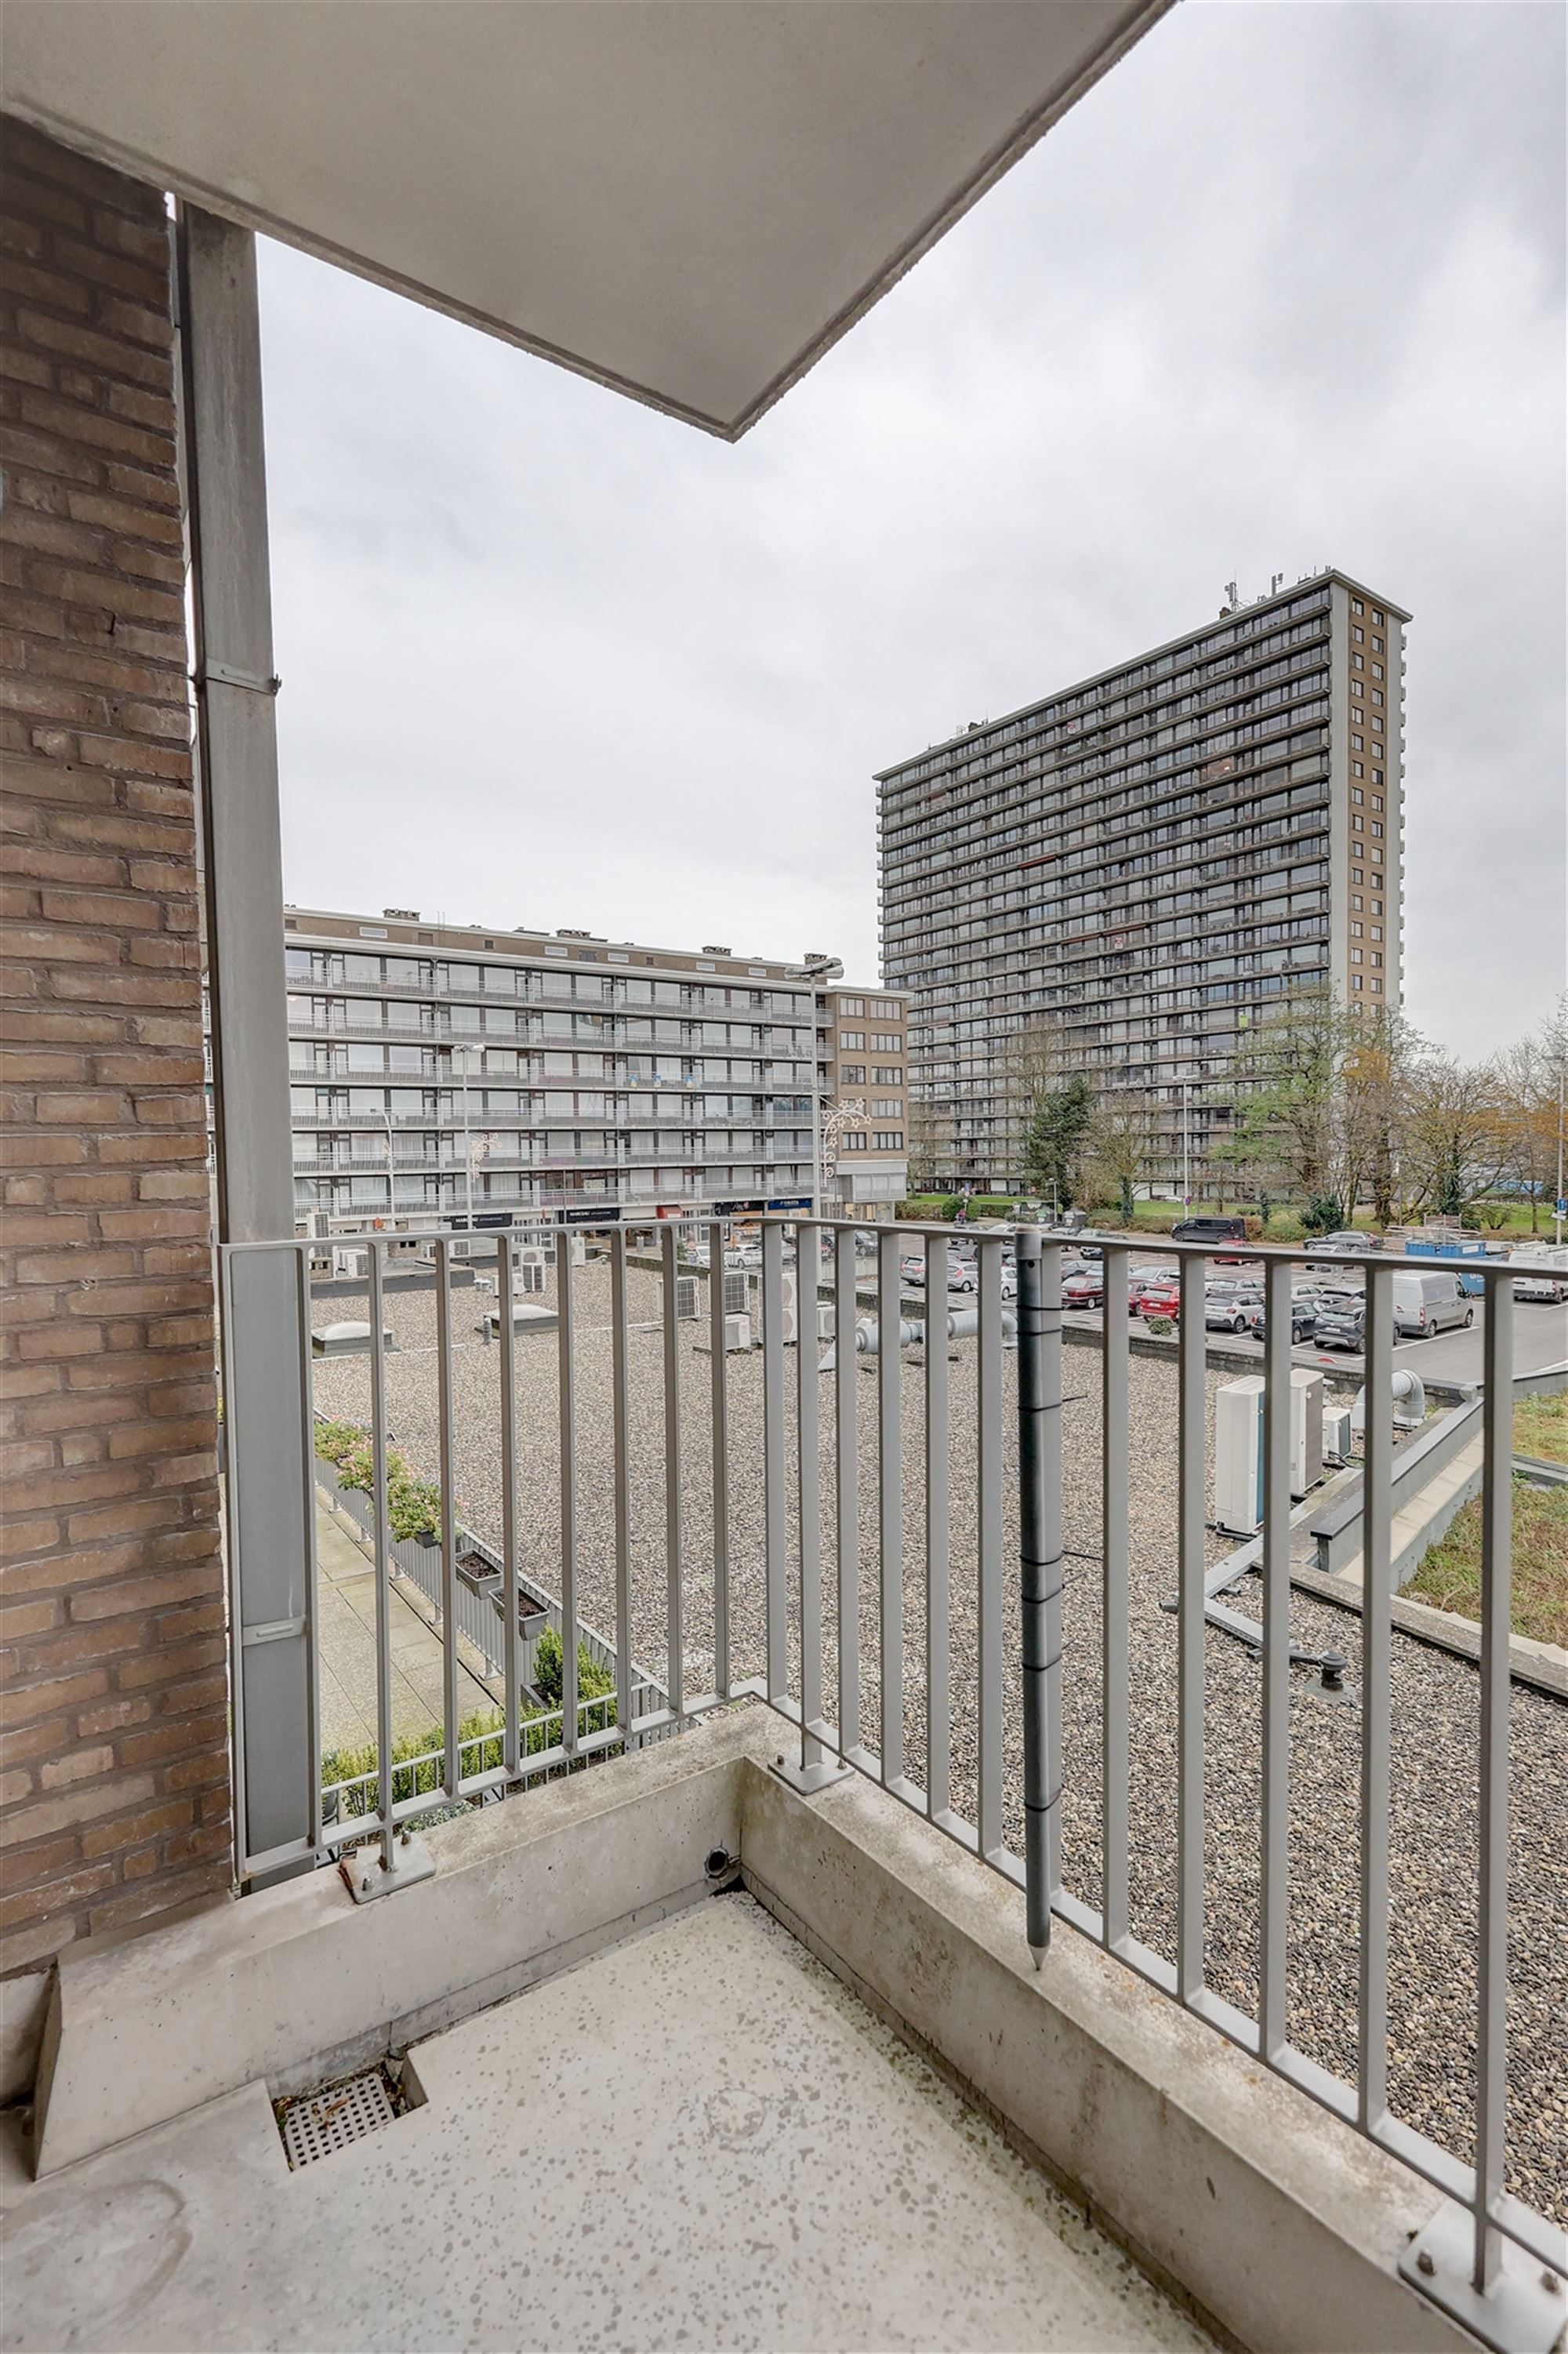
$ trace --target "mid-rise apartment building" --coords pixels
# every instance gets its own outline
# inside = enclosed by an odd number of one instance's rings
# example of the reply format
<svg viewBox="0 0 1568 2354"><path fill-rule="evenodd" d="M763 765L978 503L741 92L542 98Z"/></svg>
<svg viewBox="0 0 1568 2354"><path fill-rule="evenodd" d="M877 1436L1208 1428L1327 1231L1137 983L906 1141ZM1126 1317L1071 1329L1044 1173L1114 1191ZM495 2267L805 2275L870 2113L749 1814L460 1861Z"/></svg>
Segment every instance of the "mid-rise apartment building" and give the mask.
<svg viewBox="0 0 1568 2354"><path fill-rule="evenodd" d="M887 983L909 993L910 1120L937 1142L954 1178L1008 1182L1020 1173L1016 1036L1034 1025L1059 1046L1065 1066L1134 1091L1153 1107L1153 1173L1174 1174L1185 1136L1197 1169L1227 1129L1233 1059L1248 1029L1293 990L1330 985L1350 1006L1396 1007L1401 996L1404 610L1334 570L1240 606L1233 589L1216 621L997 721L980 724L878 775L883 959Z"/></svg>
<svg viewBox="0 0 1568 2354"><path fill-rule="evenodd" d="M501 931L427 922L412 910L387 910L379 920L291 907L285 917L296 1211L358 1224L380 1215L425 1222L601 1206L652 1216L661 1208L797 1206L814 1196L815 973L803 965L735 957L726 948L676 952L567 932Z"/></svg>
<svg viewBox="0 0 1568 2354"><path fill-rule="evenodd" d="M908 1191L907 1126L907 997L903 993L839 982L818 984L816 1055L825 1200L849 1216L886 1216Z"/></svg>

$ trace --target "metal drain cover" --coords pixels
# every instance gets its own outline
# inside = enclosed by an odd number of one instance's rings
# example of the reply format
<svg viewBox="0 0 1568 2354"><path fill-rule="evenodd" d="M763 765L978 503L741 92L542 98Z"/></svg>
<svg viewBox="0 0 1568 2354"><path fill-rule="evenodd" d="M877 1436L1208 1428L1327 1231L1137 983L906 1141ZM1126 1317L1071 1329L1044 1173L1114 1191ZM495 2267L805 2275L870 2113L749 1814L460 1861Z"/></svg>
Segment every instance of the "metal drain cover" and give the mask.
<svg viewBox="0 0 1568 2354"><path fill-rule="evenodd" d="M298 2168L323 2158L392 2122L397 2112L390 2085L385 2071L378 2067L342 2081L315 2093L297 2096L277 2105L284 2147L291 2168Z"/></svg>

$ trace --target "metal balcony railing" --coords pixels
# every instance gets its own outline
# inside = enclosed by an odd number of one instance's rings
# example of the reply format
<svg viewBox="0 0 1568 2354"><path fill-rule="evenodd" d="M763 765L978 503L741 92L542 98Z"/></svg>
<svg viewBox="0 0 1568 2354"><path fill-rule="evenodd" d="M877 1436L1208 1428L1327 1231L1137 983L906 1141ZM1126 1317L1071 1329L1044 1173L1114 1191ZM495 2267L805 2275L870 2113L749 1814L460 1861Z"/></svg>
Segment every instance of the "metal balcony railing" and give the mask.
<svg viewBox="0 0 1568 2354"><path fill-rule="evenodd" d="M1092 1384L1099 1409L1098 1649L1097 1903L1064 1877L1064 1534L1062 1247L1032 1230L975 1232L978 1285L922 1352L920 1460L907 1461L905 1348L927 1337L926 1302L948 1302L953 1229L904 1225L880 1234L865 1270L851 1224L791 1219L796 1261L787 1271L785 1219L763 1221L760 1271L760 1465L736 1452L730 1422L740 1381L726 1345L726 1285L711 1282L695 1327L707 1350L699 1404L681 1235L702 1242L709 1267L725 1266L726 1220L668 1220L660 1226L657 1318L632 1322L630 1285L652 1283L618 1224L599 1236L609 1277L553 1256L555 1433L562 1706L548 1721L524 1713L519 1680L522 1482L536 1476L538 1424L519 1425L518 1378L520 1289L513 1252L530 1234L434 1239L435 1478L444 1502L434 1586L446 1627L459 1625L455 1469L476 1435L457 1426L452 1266L493 1269L503 1723L488 1744L460 1744L456 1647L447 1645L444 1744L418 1790L393 1766L386 1235L336 1236L367 1252L369 1536L378 1571L376 1787L324 1821L316 1739L314 1840L321 1855L377 1835L390 1868L397 1827L435 1803L504 1793L597 1753L678 1732L734 1699L753 1695L789 1728L780 1769L802 1791L856 1772L1022 1890L1036 1960L1063 1920L1462 2205L1470 2215L1470 2281L1482 2296L1497 2280L1504 2239L1549 2269L1561 2264L1560 2233L1503 2187L1508 2060L1508 1872L1513 1302L1508 1269L1477 1265L1486 1292L1482 1602L1479 1637L1478 1820L1474 2162L1432 2142L1390 2110L1391 1550L1395 1263L1375 1253L1335 1262L1364 1271L1366 1319L1353 2075L1337 2075L1290 2041L1291 1280L1310 1250L1256 1249L1266 1295L1256 2002L1243 2009L1212 1985L1206 1940L1205 1643L1208 1628L1205 1246L1159 1243L1181 1269L1175 1355L1175 1909L1169 1953L1133 1935L1132 1686L1129 1666L1129 1243L1103 1246L1104 1317ZM589 1341L612 1530L615 1692L590 1716L576 1690L585 1551L583 1352ZM662 1516L662 1591L656 1629L635 1623L632 1555ZM711 1637L696 1691L688 1671L688 1612L697 1589ZM293 1254L308 1288L308 1242L230 1246L226 1252L225 1316L233 1315L232 1260L244 1250ZM948 1338L976 1352L955 1425ZM758 1537L739 1526L736 1481L761 1491ZM633 1382L633 1335L658 1341L659 1370ZM959 1546L951 1486L956 1446L969 1466ZM834 1360L820 1363L818 1304L833 1309ZM871 1559L862 1515L862 1466L876 1499ZM912 1252L922 1259L924 1302L915 1303L903 1270ZM695 1458L707 1483L694 1519L685 1471ZM1003 1307L1007 1253L1016 1253L1016 1310ZM914 1573L922 1648L906 1646ZM1007 1600L1007 1553L1019 1559L1018 1604ZM918 1491L919 1549L908 1540L911 1492ZM642 1417L661 1393L657 1445Z"/></svg>

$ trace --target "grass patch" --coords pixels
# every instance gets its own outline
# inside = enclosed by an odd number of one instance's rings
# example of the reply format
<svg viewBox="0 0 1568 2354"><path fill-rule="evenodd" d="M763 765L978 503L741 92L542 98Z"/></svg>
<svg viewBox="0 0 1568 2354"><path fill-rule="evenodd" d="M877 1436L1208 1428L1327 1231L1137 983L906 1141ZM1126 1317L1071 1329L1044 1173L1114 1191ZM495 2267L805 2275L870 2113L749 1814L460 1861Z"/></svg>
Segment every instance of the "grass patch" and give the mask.
<svg viewBox="0 0 1568 2354"><path fill-rule="evenodd" d="M1568 1488L1534 1488L1517 1476L1513 1481L1511 1622L1514 1632L1539 1640L1568 1646ZM1405 1592L1442 1609L1476 1619L1480 1611L1481 1501L1478 1497L1463 1506L1442 1542L1428 1550Z"/></svg>
<svg viewBox="0 0 1568 2354"><path fill-rule="evenodd" d="M1529 1396L1515 1404L1513 1442L1515 1453L1568 1466L1568 1394Z"/></svg>

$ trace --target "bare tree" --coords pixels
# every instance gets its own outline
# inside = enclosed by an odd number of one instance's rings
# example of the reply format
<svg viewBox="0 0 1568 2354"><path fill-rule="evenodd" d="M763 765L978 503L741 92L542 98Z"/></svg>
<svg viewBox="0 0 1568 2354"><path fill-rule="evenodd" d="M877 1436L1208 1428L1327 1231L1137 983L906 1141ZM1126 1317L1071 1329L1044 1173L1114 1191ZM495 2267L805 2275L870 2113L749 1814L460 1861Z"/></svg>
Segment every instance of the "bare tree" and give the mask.
<svg viewBox="0 0 1568 2354"><path fill-rule="evenodd" d="M1562 1160L1565 1071L1568 1067L1568 998L1563 998L1554 1012L1531 1033L1499 1055L1496 1071L1506 1176L1530 1202L1531 1234L1538 1233L1542 1203L1554 1197Z"/></svg>
<svg viewBox="0 0 1568 2354"><path fill-rule="evenodd" d="M1101 1095L1095 1105L1086 1139L1088 1174L1097 1200L1117 1204L1124 1225L1130 1225L1136 1187L1147 1179L1156 1147L1156 1132L1151 1106L1144 1095L1125 1089Z"/></svg>
<svg viewBox="0 0 1568 2354"><path fill-rule="evenodd" d="M1406 1168L1417 1207L1438 1215L1457 1217L1496 1186L1507 1165L1508 1150L1500 1085L1493 1064L1466 1066L1435 1052L1421 1060L1411 1077L1405 1150Z"/></svg>
<svg viewBox="0 0 1568 2354"><path fill-rule="evenodd" d="M944 1190L951 1182L954 1130L952 1118L944 1107L920 1096L911 1095L907 1106L907 1127L908 1183L911 1193L932 1193Z"/></svg>
<svg viewBox="0 0 1568 2354"><path fill-rule="evenodd" d="M1332 990L1302 990L1253 1028L1232 1066L1238 1120L1228 1149L1236 1162L1308 1203L1336 1202L1347 1217L1353 1206L1358 1174L1346 1118L1348 1068L1364 1039L1361 1019L1347 1013Z"/></svg>

